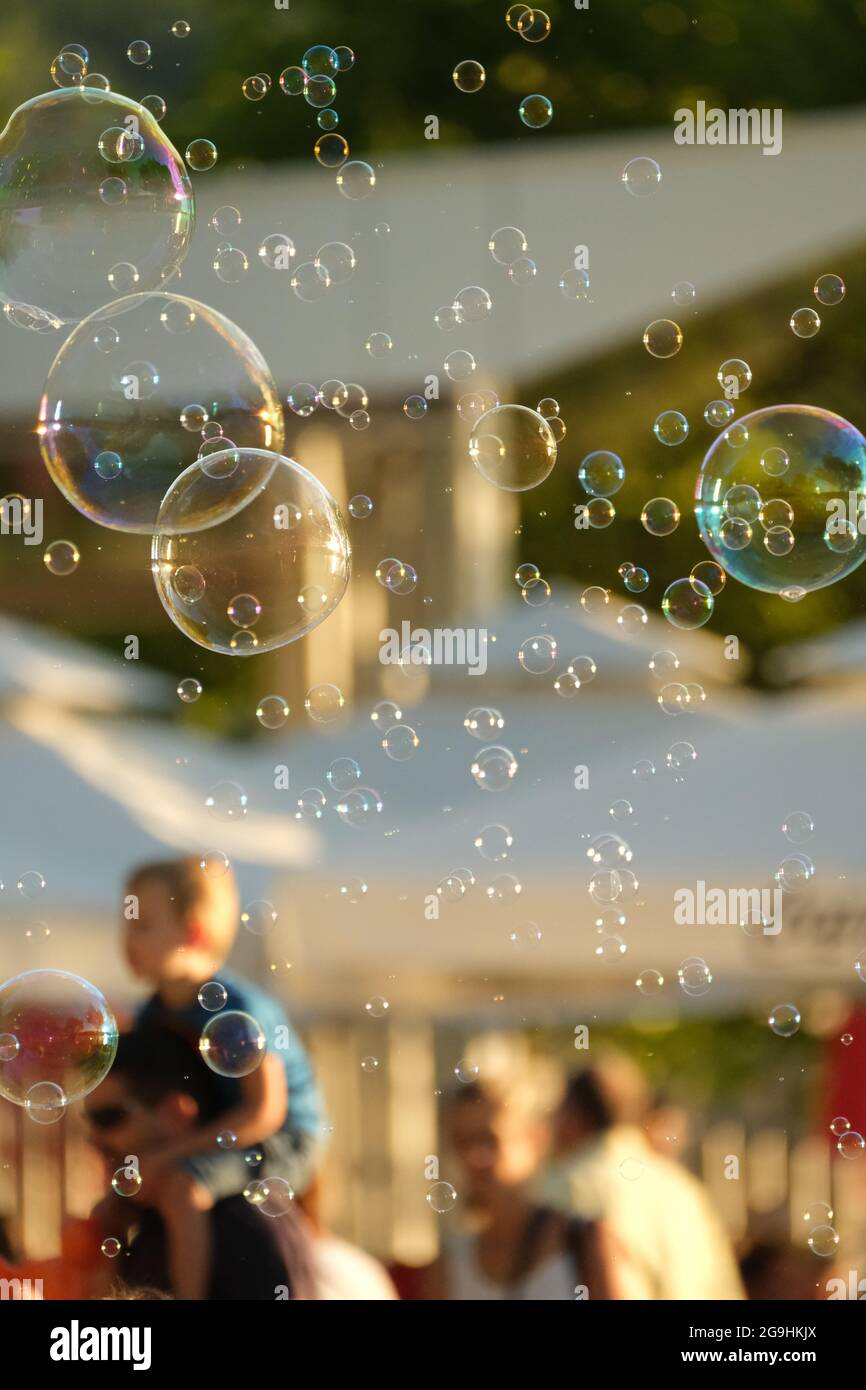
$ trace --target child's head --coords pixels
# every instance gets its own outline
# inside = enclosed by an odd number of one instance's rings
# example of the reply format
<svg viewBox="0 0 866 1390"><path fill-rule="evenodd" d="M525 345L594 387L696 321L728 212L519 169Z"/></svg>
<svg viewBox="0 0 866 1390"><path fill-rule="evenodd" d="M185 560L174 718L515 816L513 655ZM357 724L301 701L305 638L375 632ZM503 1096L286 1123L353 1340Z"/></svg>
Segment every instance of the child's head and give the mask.
<svg viewBox="0 0 866 1390"><path fill-rule="evenodd" d="M200 981L225 962L231 950L238 924L239 902L235 880L229 869L215 878L209 863L190 857L141 865L130 876L125 894L137 899L137 915L125 920L125 950L131 968L136 975L155 985L183 980Z"/></svg>

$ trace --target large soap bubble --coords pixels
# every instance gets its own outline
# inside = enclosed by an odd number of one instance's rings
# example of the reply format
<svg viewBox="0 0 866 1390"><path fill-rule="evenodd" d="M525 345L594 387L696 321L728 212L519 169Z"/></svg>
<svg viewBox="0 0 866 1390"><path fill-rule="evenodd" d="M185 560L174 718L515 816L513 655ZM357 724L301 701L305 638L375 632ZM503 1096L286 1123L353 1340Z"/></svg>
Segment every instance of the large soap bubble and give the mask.
<svg viewBox="0 0 866 1390"><path fill-rule="evenodd" d="M234 445L280 450L283 439L283 413L268 366L253 343L241 329L210 307L185 297L160 292L127 296L89 316L73 330L51 366L40 407L39 432L42 456L55 483L74 507L91 520L113 529L152 533L162 498L178 475L195 461L201 451Z"/></svg>
<svg viewBox="0 0 866 1390"><path fill-rule="evenodd" d="M150 113L135 101L94 87L75 85L35 97L14 111L0 137L0 293L10 320L32 329L79 321L107 300L118 280L143 291L162 287L175 273L186 255L194 221L194 194L182 160Z"/></svg>
<svg viewBox="0 0 866 1390"><path fill-rule="evenodd" d="M860 530L860 518L866 515L866 439L851 423L829 411L806 405L785 405L761 409L730 423L707 453L696 484L696 513L701 536L714 558L729 574L752 588L778 594L792 601L848 575L866 558L866 537Z"/></svg>
<svg viewBox="0 0 866 1390"><path fill-rule="evenodd" d="M117 1050L118 1026L102 994L92 984L74 974L55 970L34 970L21 974L0 986L0 1096L26 1108L38 1120L42 1112L54 1112L57 1119L65 1106L87 1095L101 1082L111 1067Z"/></svg>
<svg viewBox="0 0 866 1390"><path fill-rule="evenodd" d="M557 447L555 438L549 422L536 411L517 404L496 405L478 419L469 442L470 457L478 470L486 480L503 490L524 491L536 487L548 477L556 462Z"/></svg>
<svg viewBox="0 0 866 1390"><path fill-rule="evenodd" d="M336 502L314 476L291 459L259 449L232 449L206 456L186 470L169 489L158 516L152 550L153 571L159 596L173 622L198 645L232 655L245 656L268 651L300 638L324 620L339 604L349 580L351 551L345 524Z"/></svg>

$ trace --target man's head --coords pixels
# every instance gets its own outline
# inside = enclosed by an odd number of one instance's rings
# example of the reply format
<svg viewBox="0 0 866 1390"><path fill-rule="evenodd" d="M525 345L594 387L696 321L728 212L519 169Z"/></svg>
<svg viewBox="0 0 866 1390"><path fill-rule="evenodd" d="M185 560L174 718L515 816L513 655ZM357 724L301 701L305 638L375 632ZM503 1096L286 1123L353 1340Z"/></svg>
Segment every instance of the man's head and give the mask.
<svg viewBox="0 0 866 1390"><path fill-rule="evenodd" d="M110 1163L120 1166L128 1155L139 1155L150 1148L161 1146L216 1117L226 1107L217 1079L186 1040L165 1029L152 1029L121 1035L113 1070L87 1098L85 1112L94 1145Z"/></svg>
<svg viewBox="0 0 866 1390"><path fill-rule="evenodd" d="M201 981L227 960L237 931L239 903L235 881L230 868L215 876L210 863L191 856L181 859L148 863L134 870L127 884L126 897L134 899L137 915L124 919L126 956L135 975L155 985L184 980Z"/></svg>
<svg viewBox="0 0 866 1390"><path fill-rule="evenodd" d="M463 1186L469 1205L485 1207L499 1190L524 1184L536 1170L545 1146L546 1131L534 1088L528 1085L507 1085L485 1082L462 1087L452 1098L448 1111L450 1144L463 1171Z"/></svg>
<svg viewBox="0 0 866 1390"><path fill-rule="evenodd" d="M588 1140L618 1126L640 1125L646 1116L648 1105L648 1091L642 1074L636 1064L623 1054L612 1052L601 1055L593 1064L573 1074L569 1079L556 1118L554 1147L558 1154L568 1154L578 1149Z"/></svg>

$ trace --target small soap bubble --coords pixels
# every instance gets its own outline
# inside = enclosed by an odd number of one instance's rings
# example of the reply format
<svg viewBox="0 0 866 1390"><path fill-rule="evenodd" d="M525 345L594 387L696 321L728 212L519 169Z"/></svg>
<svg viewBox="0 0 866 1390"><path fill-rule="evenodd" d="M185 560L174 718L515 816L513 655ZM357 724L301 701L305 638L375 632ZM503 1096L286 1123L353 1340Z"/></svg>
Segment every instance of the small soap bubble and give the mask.
<svg viewBox="0 0 866 1390"><path fill-rule="evenodd" d="M683 345L683 335L682 330L676 322L668 319L657 319L650 323L644 331L642 341L649 354L654 357L661 359L667 359L677 354Z"/></svg>
<svg viewBox="0 0 866 1390"><path fill-rule="evenodd" d="M822 305L827 306L836 305L844 299L846 292L846 287L842 278L834 274L823 274L816 280L813 291L815 296Z"/></svg>
<svg viewBox="0 0 866 1390"><path fill-rule="evenodd" d="M662 172L660 167L654 159L642 155L629 160L622 171L621 180L628 192L635 196L643 197L651 194L656 191L660 184L662 177Z"/></svg>
<svg viewBox="0 0 866 1390"><path fill-rule="evenodd" d="M784 1003L776 1006L771 1012L768 1018L769 1026L774 1033L783 1038L792 1037L799 1029L801 1021L801 1015L795 1004Z"/></svg>
<svg viewBox="0 0 866 1390"><path fill-rule="evenodd" d="M259 1023L250 1015L242 1011L230 1010L216 1013L205 1025L199 1040L199 1052L205 1062L212 1071L221 1076L235 1078L247 1076L259 1067L267 1049L265 1035Z"/></svg>
<svg viewBox="0 0 866 1390"><path fill-rule="evenodd" d="M452 77L454 85L459 91L469 94L479 92L483 87L486 80L486 73L482 64L474 60L466 59L457 63L453 70Z"/></svg>
<svg viewBox="0 0 866 1390"><path fill-rule="evenodd" d="M194 172L201 172L211 169L217 161L217 150L215 145L209 140L202 138L196 138L188 144L185 151L185 158L188 165Z"/></svg>

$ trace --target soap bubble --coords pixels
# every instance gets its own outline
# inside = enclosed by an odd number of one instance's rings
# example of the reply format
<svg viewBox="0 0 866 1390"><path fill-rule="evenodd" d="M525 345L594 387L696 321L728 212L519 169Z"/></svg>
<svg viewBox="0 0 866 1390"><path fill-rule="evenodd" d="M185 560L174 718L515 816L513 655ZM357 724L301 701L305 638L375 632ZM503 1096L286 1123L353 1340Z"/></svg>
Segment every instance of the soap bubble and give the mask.
<svg viewBox="0 0 866 1390"><path fill-rule="evenodd" d="M43 562L51 574L63 577L73 573L77 568L80 561L80 554L74 542L63 540L58 540L50 543L43 554Z"/></svg>
<svg viewBox="0 0 866 1390"><path fill-rule="evenodd" d="M299 820L321 820L327 803L324 793L318 788L306 788L297 799L295 817Z"/></svg>
<svg viewBox="0 0 866 1390"><path fill-rule="evenodd" d="M794 1004L784 1003L776 1006L771 1012L768 1018L769 1027L779 1036L785 1038L793 1036L799 1029L801 1020L800 1012Z"/></svg>
<svg viewBox="0 0 866 1390"><path fill-rule="evenodd" d="M735 412L732 403L726 400L715 400L708 403L703 412L705 421L713 428L721 428L731 420Z"/></svg>
<svg viewBox="0 0 866 1390"><path fill-rule="evenodd" d="M380 794L370 787L357 787L344 794L336 806L337 814L343 823L353 828L369 828L382 813L383 803Z"/></svg>
<svg viewBox="0 0 866 1390"><path fill-rule="evenodd" d="M272 730L279 729L285 726L290 714L290 707L283 697L276 695L268 695L258 701L256 709L256 718L263 727Z"/></svg>
<svg viewBox="0 0 866 1390"><path fill-rule="evenodd" d="M253 76L245 79L242 84L242 94L247 100L254 101L262 100L267 94L268 88L264 81L259 76Z"/></svg>
<svg viewBox="0 0 866 1390"><path fill-rule="evenodd" d="M681 328L674 321L666 319L658 319L650 323L644 331L642 340L644 345L651 356L662 359L670 358L678 353L683 344L683 334Z"/></svg>
<svg viewBox="0 0 866 1390"><path fill-rule="evenodd" d="M238 821L246 815L248 807L248 797L244 788L234 781L225 781L217 784L209 791L205 799L205 808L217 819L225 822Z"/></svg>
<svg viewBox="0 0 866 1390"><path fill-rule="evenodd" d="M320 247L315 256L314 263L317 269L325 271L331 284L343 283L350 278L357 264L355 253L352 247L345 243L336 241L327 243Z"/></svg>
<svg viewBox="0 0 866 1390"><path fill-rule="evenodd" d="M842 278L834 274L823 274L816 280L813 291L815 296L822 305L831 306L839 303L844 299L846 292L846 287Z"/></svg>
<svg viewBox="0 0 866 1390"><path fill-rule="evenodd" d="M334 132L327 132L316 139L313 152L315 158L322 167L329 168L339 168L346 163L349 153L349 146L347 141L341 134Z"/></svg>
<svg viewBox="0 0 866 1390"><path fill-rule="evenodd" d="M668 446L676 446L685 441L689 433L689 426L688 421L682 413L674 410L669 410L659 413L653 425L653 432L658 441Z"/></svg>
<svg viewBox="0 0 866 1390"><path fill-rule="evenodd" d="M505 727L505 721L500 711L492 707L482 707L471 707L464 717L463 722L464 729L473 737L483 742L493 737Z"/></svg>
<svg viewBox="0 0 866 1390"><path fill-rule="evenodd" d="M470 457L478 470L485 479L501 489L509 491L525 491L537 486L547 478L555 465L557 452L556 444L548 422L535 411L520 405L507 404L496 406L482 415L476 424L469 442Z"/></svg>
<svg viewBox="0 0 866 1390"><path fill-rule="evenodd" d="M302 95L306 84L307 76L301 67L294 65L286 67L281 73L278 80L281 88L285 95L292 96Z"/></svg>
<svg viewBox="0 0 866 1390"><path fill-rule="evenodd" d="M803 811L794 811L787 815L782 826L782 832L789 841L795 844L805 843L811 836L814 829L814 823L810 814Z"/></svg>
<svg viewBox="0 0 866 1390"><path fill-rule="evenodd" d="M209 1068L219 1076L237 1078L249 1075L260 1066L267 1049L265 1034L257 1020L247 1013L235 1010L217 1012L204 1026L198 1045L200 1055Z"/></svg>
<svg viewBox="0 0 866 1390"><path fill-rule="evenodd" d="M474 846L483 858L491 862L499 862L507 859L514 842L512 832L507 826L498 823L484 826L474 839Z"/></svg>
<svg viewBox="0 0 866 1390"><path fill-rule="evenodd" d="M370 165L362 161L350 161L342 165L336 177L337 188L344 197L350 200L355 201L365 198L371 193L376 183L375 173Z"/></svg>
<svg viewBox="0 0 866 1390"><path fill-rule="evenodd" d="M625 469L619 456L607 450L597 450L584 457L578 471L578 478L587 493L593 496L608 497L618 492L625 479Z"/></svg>
<svg viewBox="0 0 866 1390"><path fill-rule="evenodd" d="M240 923L252 936L262 937L269 933L277 922L278 914L272 903L266 900L260 899L247 904L242 910L240 916Z"/></svg>
<svg viewBox="0 0 866 1390"><path fill-rule="evenodd" d="M233 449L215 453L187 468L170 488L159 511L152 548L152 567L159 596L171 620L196 644L231 655L247 655L272 650L307 634L337 607L349 582L351 549L340 509L316 478L294 461L261 449ZM205 579L204 595L192 601L179 594L174 580L179 569L193 566Z"/></svg>
<svg viewBox="0 0 866 1390"><path fill-rule="evenodd" d="M518 112L521 122L530 129L537 129L542 128L549 124L553 115L553 106L549 98L541 94L532 94L523 98L519 105Z"/></svg>
<svg viewBox="0 0 866 1390"><path fill-rule="evenodd" d="M564 297L578 301L584 301L589 298L591 285L589 273L586 269L571 267L563 272L559 280L559 288Z"/></svg>
<svg viewBox="0 0 866 1390"><path fill-rule="evenodd" d="M660 167L654 159L648 157L640 156L629 160L622 172L621 179L628 192L636 196L646 196L656 191L661 182L662 174Z"/></svg>
<svg viewBox="0 0 866 1390"><path fill-rule="evenodd" d="M447 376L454 381L462 381L468 379L476 370L476 362L473 354L465 350L459 349L449 353L446 357L443 365Z"/></svg>
<svg viewBox="0 0 866 1390"><path fill-rule="evenodd" d="M197 997L199 1005L208 1012L215 1012L224 1008L228 998L228 993L224 985L220 982L211 980L200 986Z"/></svg>
<svg viewBox="0 0 866 1390"><path fill-rule="evenodd" d="M372 358L382 358L387 356L393 348L393 343L389 333L377 331L369 335L365 344L365 349Z"/></svg>
<svg viewBox="0 0 866 1390"><path fill-rule="evenodd" d="M345 697L341 689L332 683L318 683L310 688L305 696L304 705L307 714L317 723L323 724L330 723L337 719L345 706Z"/></svg>
<svg viewBox="0 0 866 1390"><path fill-rule="evenodd" d="M816 335L820 329L821 321L817 311L808 306L794 310L790 318L790 327L795 336L802 338L810 338Z"/></svg>
<svg viewBox="0 0 866 1390"><path fill-rule="evenodd" d="M392 761L406 761L414 755L420 744L420 739L415 729L408 725L403 724L394 726L387 731L382 740L382 749Z"/></svg>
<svg viewBox="0 0 866 1390"><path fill-rule="evenodd" d="M545 40L551 31L551 23L549 15L540 9L519 5L511 7L508 13L513 15L514 11L518 11L515 23L508 25L516 30L525 41L535 43Z"/></svg>
<svg viewBox="0 0 866 1390"><path fill-rule="evenodd" d="M188 677L180 680L177 687L177 693L180 700L185 703L192 703L198 700L202 693L202 685L195 677Z"/></svg>
<svg viewBox="0 0 866 1390"><path fill-rule="evenodd" d="M501 227L493 232L488 242L488 247L494 260L501 265L509 266L525 255L528 249L528 244L525 234L518 228L512 226Z"/></svg>
<svg viewBox="0 0 866 1390"><path fill-rule="evenodd" d="M788 405L761 409L743 418L748 430L748 445L732 450L723 434L712 446L705 457L696 488L696 513L701 536L710 552L730 575L752 588L778 594L796 588L805 593L826 586L854 571L866 556L866 539L858 533L853 538L847 523L851 493L859 515L866 502L866 440L854 426L833 413L812 406ZM767 486L767 474L761 463L773 449L783 449L790 462L780 476L773 476L773 510L768 513L760 491ZM784 534L775 535L755 528L756 519L775 521L778 510ZM840 544L828 545L828 536Z"/></svg>
<svg viewBox="0 0 866 1390"><path fill-rule="evenodd" d="M748 363L741 359L726 359L720 366L717 373L717 380L724 389L728 399L737 397L748 388L752 380L752 370Z"/></svg>
<svg viewBox="0 0 866 1390"><path fill-rule="evenodd" d="M361 771L359 764L353 759L345 755L332 761L326 772L326 779L330 787L339 794L347 792L360 783Z"/></svg>
<svg viewBox="0 0 866 1390"><path fill-rule="evenodd" d="M518 763L511 751L501 746L489 746L481 750L471 765L471 774L477 785L483 790L494 792L503 791L515 777L518 769Z"/></svg>
<svg viewBox="0 0 866 1390"><path fill-rule="evenodd" d="M241 448L281 448L283 434L282 411L268 368L255 346L239 328L210 307L184 297L160 293L130 295L96 312L75 328L58 353L48 375L40 406L38 431L43 460L60 491L87 518L112 529L152 533L163 496L182 470L193 464L202 441L187 428L192 402L207 401L210 418L217 420L225 435ZM109 453L120 459L120 468L106 477L106 469L95 464ZM205 519L190 510L195 500L188 495L182 525ZM215 499L203 494L197 499L209 512ZM249 492L259 480L249 478Z"/></svg>
<svg viewBox="0 0 866 1390"><path fill-rule="evenodd" d="M698 997L706 993L709 989L713 980L711 969L705 960L698 956L691 956L682 962L678 968L677 975L678 982L684 993L691 997Z"/></svg>
<svg viewBox="0 0 866 1390"><path fill-rule="evenodd" d="M452 79L456 88L463 93L475 93L482 89L486 80L486 73L482 64L474 60L467 59L456 63L452 73Z"/></svg>
<svg viewBox="0 0 866 1390"><path fill-rule="evenodd" d="M681 307L686 307L694 302L696 297L696 289L693 283L688 281L681 281L674 286L671 292L671 296L676 304Z"/></svg>
<svg viewBox="0 0 866 1390"><path fill-rule="evenodd" d="M458 1196L456 1189L449 1183L440 1181L433 1184L429 1189L426 1195L426 1201L433 1211L440 1215L444 1215L452 1211L457 1204Z"/></svg>
<svg viewBox="0 0 866 1390"><path fill-rule="evenodd" d="M171 31L172 35L178 38L183 38L188 37L191 31L191 25L185 20L175 20L171 26Z"/></svg>
<svg viewBox="0 0 866 1390"><path fill-rule="evenodd" d="M692 630L704 625L712 615L714 606L713 594L706 584L690 576L674 581L665 591L662 601L662 610L665 617L673 626L685 630Z"/></svg>
<svg viewBox="0 0 866 1390"><path fill-rule="evenodd" d="M407 418L414 420L423 418L427 413L427 401L424 396L413 394L406 398L403 404L403 411Z"/></svg>
<svg viewBox="0 0 866 1390"><path fill-rule="evenodd" d="M818 1226L810 1232L807 1238L807 1244L811 1252L822 1258L828 1258L836 1254L840 1241L839 1233L831 1226L826 1223Z"/></svg>
<svg viewBox="0 0 866 1390"><path fill-rule="evenodd" d="M123 261L136 266L140 290L155 290L176 274L188 250L194 219L193 192L182 161L149 112L133 100L89 87L61 89L32 99L14 111L0 137L0 297L7 306L24 306L36 327L82 320L106 301L109 270ZM99 150L102 136L112 128L124 137L114 156L119 154L125 191L121 200L109 202L100 191L107 177L119 173ZM138 138L126 127L133 119Z"/></svg>
<svg viewBox="0 0 866 1390"><path fill-rule="evenodd" d="M481 322L488 318L492 311L492 300L488 292L480 286L468 286L461 290L454 300L454 307L458 312L461 322Z"/></svg>
<svg viewBox="0 0 866 1390"><path fill-rule="evenodd" d="M640 519L645 530L651 535L661 537L669 535L676 530L680 520L680 512L675 503L669 498L657 497L649 500L642 508Z"/></svg>
<svg viewBox="0 0 866 1390"><path fill-rule="evenodd" d="M537 265L531 258L521 257L507 267L507 277L512 283L522 286L530 285L537 276Z"/></svg>
<svg viewBox="0 0 866 1390"><path fill-rule="evenodd" d="M117 1169L112 1176L111 1183L112 1188L116 1195L125 1198L130 1198L136 1196L142 1187L142 1177L138 1168L133 1162L123 1167Z"/></svg>
<svg viewBox="0 0 866 1390"><path fill-rule="evenodd" d="M316 44L307 49L303 56L301 65L304 73L308 76L331 75L338 71L337 55L331 47L323 44Z"/></svg>
<svg viewBox="0 0 866 1390"><path fill-rule="evenodd" d="M102 1081L114 1061L118 1035L116 1022L102 994L92 984L76 975L56 970L34 970L14 977L0 987L0 1036L7 1039L0 1053L0 1094L13 1103L27 1107L33 1119L41 1118L32 1112L39 1109L55 1112L53 1117L59 1119L62 1108L84 1097Z"/></svg>
<svg viewBox="0 0 866 1390"><path fill-rule="evenodd" d="M196 138L188 144L185 151L186 162L193 171L200 172L208 170L214 166L218 156L216 146L209 140L202 138Z"/></svg>
<svg viewBox="0 0 866 1390"><path fill-rule="evenodd" d="M149 43L145 40L134 40L128 45L127 52L127 56L130 62L137 66L145 65L150 60L152 51Z"/></svg>
<svg viewBox="0 0 866 1390"><path fill-rule="evenodd" d="M541 634L525 639L518 650L518 660L522 668L531 674L536 675L546 674L553 668L557 655L557 644L555 638L545 634Z"/></svg>

